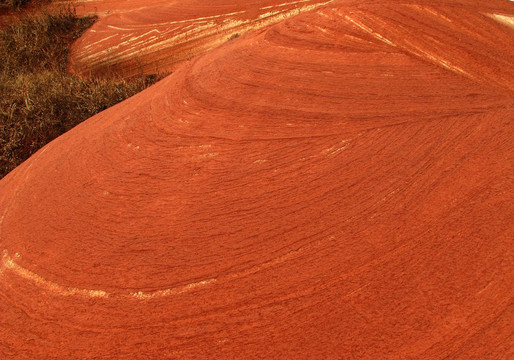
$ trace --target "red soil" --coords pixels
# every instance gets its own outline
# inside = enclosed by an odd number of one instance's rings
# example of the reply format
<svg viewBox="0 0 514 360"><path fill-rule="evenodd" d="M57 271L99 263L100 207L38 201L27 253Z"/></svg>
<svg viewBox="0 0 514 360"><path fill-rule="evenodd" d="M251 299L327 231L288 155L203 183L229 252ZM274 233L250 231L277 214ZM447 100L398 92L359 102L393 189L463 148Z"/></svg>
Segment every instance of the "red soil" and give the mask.
<svg viewBox="0 0 514 360"><path fill-rule="evenodd" d="M90 1L77 8L79 13L95 13L99 15L99 21L79 39L73 46L70 58L70 71L84 75L92 74L99 75L120 74L125 76L172 71L181 63L224 43L233 37L266 26L328 2L330 0L246 0L242 1L226 0L209 1L201 0L170 1L164 0L153 0L105 1Z"/></svg>
<svg viewBox="0 0 514 360"><path fill-rule="evenodd" d="M0 182L0 355L7 359L341 359L513 359L514 217L513 160L514 74L514 30L490 14L514 16L513 4L505 1L433 1L371 2L345 1L289 19L266 29L236 39L182 66L172 75L138 95L95 116L46 146Z"/></svg>

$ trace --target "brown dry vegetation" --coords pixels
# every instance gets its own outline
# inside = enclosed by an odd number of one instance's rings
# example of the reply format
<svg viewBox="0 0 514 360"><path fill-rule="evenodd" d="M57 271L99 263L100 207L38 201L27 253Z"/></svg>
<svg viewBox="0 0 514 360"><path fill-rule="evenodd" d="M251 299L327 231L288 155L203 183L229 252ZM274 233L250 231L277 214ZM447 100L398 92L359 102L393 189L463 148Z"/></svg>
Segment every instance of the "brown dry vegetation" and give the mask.
<svg viewBox="0 0 514 360"><path fill-rule="evenodd" d="M0 0L0 9L8 9L6 10L18 9L23 8L29 5L30 6L38 6L51 1L52 0Z"/></svg>
<svg viewBox="0 0 514 360"><path fill-rule="evenodd" d="M27 4L30 0L0 0L0 8L5 8L10 9L15 8L19 8Z"/></svg>
<svg viewBox="0 0 514 360"><path fill-rule="evenodd" d="M0 32L0 177L4 176L41 147L47 143L89 117L135 94L158 80L161 76L140 76L129 80L113 77L108 79L82 78L66 73L68 50L71 43L76 38L95 21L95 17L78 17L73 9L65 9L55 13L40 12L36 15L22 15L16 23Z"/></svg>

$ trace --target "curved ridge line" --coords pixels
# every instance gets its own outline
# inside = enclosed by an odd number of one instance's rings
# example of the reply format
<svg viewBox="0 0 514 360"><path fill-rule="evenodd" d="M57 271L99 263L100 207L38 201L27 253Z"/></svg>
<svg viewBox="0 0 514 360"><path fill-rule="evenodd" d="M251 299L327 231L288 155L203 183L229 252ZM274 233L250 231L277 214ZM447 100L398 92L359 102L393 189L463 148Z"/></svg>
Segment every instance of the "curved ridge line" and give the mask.
<svg viewBox="0 0 514 360"><path fill-rule="evenodd" d="M68 296L77 295L86 296L94 298L106 298L110 296L110 294L102 290L82 289L76 288L64 287L58 284L48 280L33 272L17 264L11 256L10 258L8 251L4 249L2 257L1 270L2 274L5 270L9 270L21 277L32 282L38 286L46 289L62 296Z"/></svg>
<svg viewBox="0 0 514 360"><path fill-rule="evenodd" d="M54 282L50 281L35 273L17 264L6 249L4 249L0 266L0 276L8 270L25 279L30 281L39 287L43 288L61 296L85 296L93 298L131 298L141 300L163 297L182 294L218 281L218 279L214 278L207 279L168 289L145 292L141 291L132 292L128 294L112 294L103 290L85 289L65 287ZM301 253L307 250L317 247L321 244L321 239L316 242L311 243L280 256L250 268L225 275L223 278L227 280L243 277L253 274L297 257ZM335 236L330 236L329 239L333 240ZM21 257L18 253L14 257Z"/></svg>
<svg viewBox="0 0 514 360"><path fill-rule="evenodd" d="M347 15L343 15L344 18L365 32L377 39L391 46L395 47L413 55L423 60L450 71L467 77L473 79L473 76L458 66L451 64L448 60L427 51L416 46L409 41L404 39L403 43L395 43L383 36L373 29L359 21L358 21Z"/></svg>
<svg viewBox="0 0 514 360"><path fill-rule="evenodd" d="M211 279L204 280L177 287L164 290L159 290L151 292L145 292L141 291L135 292L130 293L130 296L140 299L148 299L158 297L163 297L172 295L176 295L188 292L195 288L201 287L206 285L217 281L217 279L213 278Z"/></svg>
<svg viewBox="0 0 514 360"><path fill-rule="evenodd" d="M248 11L242 11L184 20L156 24L156 26L168 25L187 22L192 23L220 18L226 18L222 25L218 24L212 21L207 22L203 25L194 27L194 30L181 32L173 36L169 37L156 38L152 40L153 43L144 47L144 52L150 52L157 51L164 48L173 47L196 41L203 38L207 38L214 35L218 38L210 42L211 47L216 47L228 41L225 37L220 36L220 34L227 33L238 30L240 34L254 30L263 28L299 14L313 10L331 3L336 0L328 0L328 1L307 5L308 4L292 9L282 9L265 13L252 20L245 20L229 19L235 15L246 13ZM78 57L83 61L86 60L99 66L111 66L116 64L123 60L130 60L135 54L139 54L141 50L132 50L137 43L133 41L146 35L144 34L117 44L108 48L110 52L126 45L130 48L120 52L114 57L105 57L104 52L91 53L86 53L83 50ZM281 4L280 6L292 5L309 2L311 0L304 0L294 2ZM84 47L86 49L103 41L104 39ZM183 58L179 56L177 62L187 60L187 57ZM156 28L146 33L147 34L154 31L158 31ZM270 9L274 9L279 6L274 5ZM136 29L121 29L134 31ZM110 25L107 25L109 27L116 28Z"/></svg>
<svg viewBox="0 0 514 360"><path fill-rule="evenodd" d="M35 273L17 264L13 258L9 254L7 250L3 250L2 259L0 266L0 275L2 275L7 271L11 271L15 274L33 283L37 286L45 289L61 296L85 296L93 298L125 298L148 299L158 297L162 297L181 294L202 286L215 282L217 279L208 279L184 285L179 287L149 292L138 291L127 294L115 295L99 289L85 289L65 287L54 282L50 281Z"/></svg>

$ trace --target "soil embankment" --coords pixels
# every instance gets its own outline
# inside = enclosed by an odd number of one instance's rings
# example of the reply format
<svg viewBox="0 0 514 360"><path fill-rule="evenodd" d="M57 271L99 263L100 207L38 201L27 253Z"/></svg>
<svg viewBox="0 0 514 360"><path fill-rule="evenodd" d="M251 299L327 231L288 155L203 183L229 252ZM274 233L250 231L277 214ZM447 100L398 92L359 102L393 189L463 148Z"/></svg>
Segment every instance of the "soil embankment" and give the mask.
<svg viewBox="0 0 514 360"><path fill-rule="evenodd" d="M298 1L268 0L239 1L225 0L210 2L194 0L178 1L164 1L160 0L142 1L94 1L83 4L76 9L81 13L95 13L99 15L99 20L83 37L74 44L70 58L70 70L83 75L92 74L105 76L113 73L129 76L141 74L165 73L175 70L178 65L243 34L278 22L298 14L332 2L331 0L302 0Z"/></svg>
<svg viewBox="0 0 514 360"><path fill-rule="evenodd" d="M513 5L506 1L461 1L407 1L339 2L296 16L260 31L246 34L178 68L172 75L139 94L95 116L53 141L0 181L0 355L16 359L191 359L195 358L330 359L507 359L512 358L514 198L513 194L514 30L491 15L514 16Z"/></svg>

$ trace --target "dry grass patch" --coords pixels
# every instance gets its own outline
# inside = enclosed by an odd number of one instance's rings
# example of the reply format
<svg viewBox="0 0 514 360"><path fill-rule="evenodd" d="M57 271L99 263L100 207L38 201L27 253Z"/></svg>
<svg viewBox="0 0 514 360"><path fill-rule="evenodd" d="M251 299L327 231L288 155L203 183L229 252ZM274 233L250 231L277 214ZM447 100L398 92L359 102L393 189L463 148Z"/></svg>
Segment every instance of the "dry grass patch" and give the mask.
<svg viewBox="0 0 514 360"><path fill-rule="evenodd" d="M128 80L113 77L108 79L85 79L66 73L67 59L70 43L95 22L95 17L78 17L71 8L55 13L40 13L36 15L23 15L17 23L0 32L0 177L4 176L41 147L47 143L89 117L137 93L163 77L158 75L141 76Z"/></svg>
<svg viewBox="0 0 514 360"><path fill-rule="evenodd" d="M30 0L0 0L0 8L11 9L18 9L24 6L29 3Z"/></svg>
<svg viewBox="0 0 514 360"><path fill-rule="evenodd" d="M38 6L51 1L52 0L0 0L0 9L13 10L18 10L22 8L24 8L28 5L34 6Z"/></svg>

